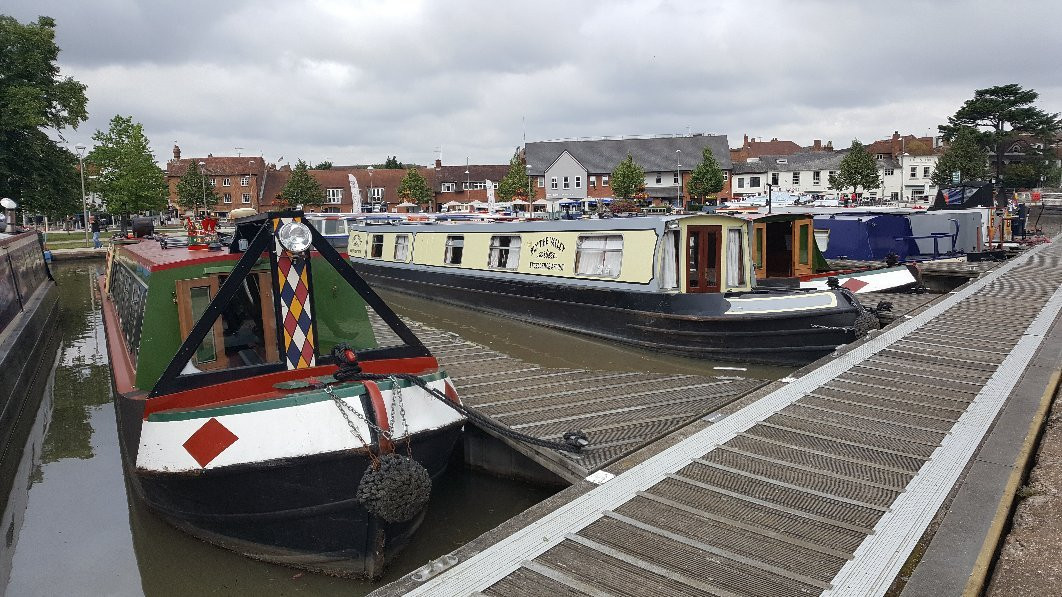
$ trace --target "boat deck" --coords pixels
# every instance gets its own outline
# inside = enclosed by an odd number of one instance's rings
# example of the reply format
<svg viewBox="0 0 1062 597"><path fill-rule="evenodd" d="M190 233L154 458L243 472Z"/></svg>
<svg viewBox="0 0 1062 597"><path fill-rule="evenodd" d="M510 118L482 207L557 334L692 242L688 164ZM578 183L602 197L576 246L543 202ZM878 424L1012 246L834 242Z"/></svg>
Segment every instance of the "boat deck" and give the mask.
<svg viewBox="0 0 1062 597"><path fill-rule="evenodd" d="M1027 441L1037 405L1053 391L1060 354L1059 331L1053 328L1062 306L1062 246L1057 238L1001 266L866 339L724 408L712 421L700 421L605 469L610 474L577 484L452 554L458 563L428 579L407 576L373 595L751 595L881 595L889 590L935 516L949 545L931 544L919 563L935 573L911 576L910 594L960 594L970 569L960 570L958 590L942 585L954 568L972 565L968 560L941 567L939 562L976 558L999 497L987 515L954 521L943 505L955 489L957 504L969 487L992 496L995 486L973 476L985 468L1013 476L1013 445ZM968 467L990 428L1009 432L1004 443L988 439L983 453ZM967 483L955 485L965 470Z"/></svg>
<svg viewBox="0 0 1062 597"><path fill-rule="evenodd" d="M968 262L964 260L928 260L917 263L924 275L951 276L974 278L979 276L1000 266L999 262L986 261L980 262ZM842 270L858 270L879 268L885 266L884 261L870 261L843 259L830 259L826 261L831 268Z"/></svg>

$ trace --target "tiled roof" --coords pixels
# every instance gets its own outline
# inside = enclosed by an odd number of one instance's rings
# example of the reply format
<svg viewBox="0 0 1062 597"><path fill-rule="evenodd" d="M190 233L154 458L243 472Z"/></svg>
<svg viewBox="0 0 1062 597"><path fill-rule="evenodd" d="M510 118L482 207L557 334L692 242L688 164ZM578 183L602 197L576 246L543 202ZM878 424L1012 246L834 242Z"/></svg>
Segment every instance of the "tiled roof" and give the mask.
<svg viewBox="0 0 1062 597"><path fill-rule="evenodd" d="M771 141L749 141L746 147L743 147L746 153L746 157L757 157L770 155L774 156L783 155L791 155L802 151L802 147L793 141L781 140L776 139Z"/></svg>
<svg viewBox="0 0 1062 597"><path fill-rule="evenodd" d="M171 160L167 162L167 176L184 176L189 164L203 162L206 173L212 176L230 176L261 175L266 167L263 157L247 156L240 157L208 157Z"/></svg>
<svg viewBox="0 0 1062 597"><path fill-rule="evenodd" d="M531 174L541 176L550 165L566 150L591 174L609 174L630 153L637 164L647 172L676 170L676 161L681 162L682 170L688 171L701 162L703 149L709 145L720 168L727 170L732 167L727 137L723 135L696 135L690 136L652 138L529 142L526 146L527 161L531 168ZM676 160L676 150L681 150L681 156Z"/></svg>
<svg viewBox="0 0 1062 597"><path fill-rule="evenodd" d="M433 172L434 181L433 187L435 192L439 192L441 183L446 182L462 183L466 181L481 181L490 180L497 183L508 173L509 167L508 163L502 165L463 165L443 166L436 168L427 168ZM433 179L427 177L430 185ZM467 178L465 172L467 168L468 172Z"/></svg>
<svg viewBox="0 0 1062 597"><path fill-rule="evenodd" d="M761 156L758 161L734 164L733 172L737 174L748 173L761 173L771 171L780 172L818 170L838 170L841 162L848 151L835 151L833 152L804 152L788 155L781 155ZM778 159L783 159L786 163L778 163Z"/></svg>

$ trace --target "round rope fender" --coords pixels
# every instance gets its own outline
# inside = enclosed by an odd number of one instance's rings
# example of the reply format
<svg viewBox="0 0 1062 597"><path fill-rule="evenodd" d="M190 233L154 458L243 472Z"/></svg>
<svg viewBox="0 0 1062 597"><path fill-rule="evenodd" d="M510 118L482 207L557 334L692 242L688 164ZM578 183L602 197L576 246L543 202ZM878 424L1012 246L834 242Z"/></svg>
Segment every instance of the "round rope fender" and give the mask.
<svg viewBox="0 0 1062 597"><path fill-rule="evenodd" d="M395 453L379 456L379 467L369 467L360 480L356 494L357 501L370 513L390 523L398 523L410 520L420 513L429 501L432 484L429 473L421 464L410 458Z"/></svg>

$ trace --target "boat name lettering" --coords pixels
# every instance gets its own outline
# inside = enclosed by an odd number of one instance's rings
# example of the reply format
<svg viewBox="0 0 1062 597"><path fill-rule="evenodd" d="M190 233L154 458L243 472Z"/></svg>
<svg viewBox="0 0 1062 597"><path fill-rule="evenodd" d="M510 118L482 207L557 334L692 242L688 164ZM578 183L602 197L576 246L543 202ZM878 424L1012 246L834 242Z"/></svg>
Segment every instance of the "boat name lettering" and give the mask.
<svg viewBox="0 0 1062 597"><path fill-rule="evenodd" d="M566 251L564 243L555 237L547 236L537 241L531 245L529 251L532 256L542 259L557 259L557 253Z"/></svg>
<svg viewBox="0 0 1062 597"><path fill-rule="evenodd" d="M559 263L531 262L529 262L529 268L536 270L559 271L563 271L563 265Z"/></svg>

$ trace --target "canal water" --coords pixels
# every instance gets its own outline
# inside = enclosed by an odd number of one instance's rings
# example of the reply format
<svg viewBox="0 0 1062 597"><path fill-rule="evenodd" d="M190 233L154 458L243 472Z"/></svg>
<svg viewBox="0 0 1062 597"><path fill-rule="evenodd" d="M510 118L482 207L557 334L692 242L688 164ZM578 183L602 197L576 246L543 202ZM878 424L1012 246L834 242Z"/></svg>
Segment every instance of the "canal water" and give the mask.
<svg viewBox="0 0 1062 597"><path fill-rule="evenodd" d="M60 316L55 338L56 348L42 364L37 385L40 409L25 413L28 435L19 467L5 467L1 487L10 488L3 520L6 541L0 547L0 585L8 596L95 595L364 595L380 585L323 576L250 560L192 538L166 525L127 493L120 460L99 300L94 283L98 262L55 263L52 270L60 286ZM386 297L404 317L458 333L468 339L545 366L777 377L787 374L788 369L705 362L660 355L597 342L559 332L439 305L433 302L388 293ZM456 459L447 474L436 483L425 522L411 545L391 567L385 581L394 579L470 540L552 494L553 490L495 478L468 470Z"/></svg>

